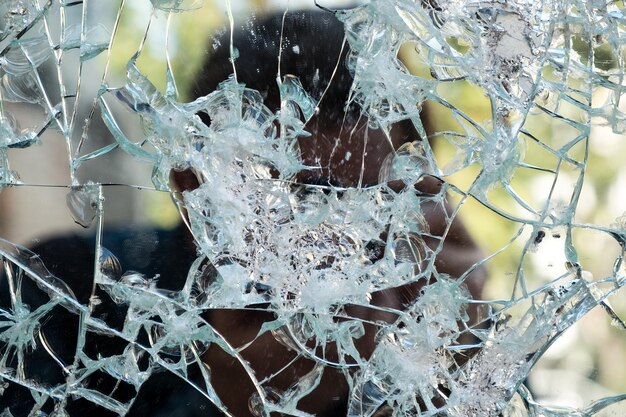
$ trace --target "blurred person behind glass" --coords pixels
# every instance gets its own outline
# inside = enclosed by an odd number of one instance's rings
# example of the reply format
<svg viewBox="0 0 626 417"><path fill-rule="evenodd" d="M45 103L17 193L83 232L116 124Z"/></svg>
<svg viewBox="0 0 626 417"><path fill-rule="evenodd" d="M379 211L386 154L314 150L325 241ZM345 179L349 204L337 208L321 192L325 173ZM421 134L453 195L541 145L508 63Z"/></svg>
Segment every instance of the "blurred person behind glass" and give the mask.
<svg viewBox="0 0 626 417"><path fill-rule="evenodd" d="M408 121L398 123L392 128L390 142L381 130L371 129L355 104L347 105L353 78L345 63L350 48L344 41L344 26L330 13L322 11L288 12L284 18L282 13L253 20L234 32L234 45L240 57L235 61L238 82L260 92L271 112L280 109L280 97L276 83L281 32L283 49L280 55L280 73L298 77L305 90L319 102L319 111L305 128L312 135L299 141L302 160L306 165L320 167L303 171L296 176L299 183L341 187L370 186L377 184L383 161L404 143L422 140ZM158 276L157 287L174 291L182 289L190 266L197 255L192 237L182 224L173 230L134 229L104 230L103 246L119 258L122 271L136 271L150 278ZM259 378L274 374L296 356L268 332L255 339L262 324L275 318L271 312L232 310L214 310L205 312L206 319L234 347L252 343L240 352ZM222 414L208 399L180 378L165 371L157 371L143 384L129 412L128 416L218 416ZM49 240L33 248L50 270L68 285L81 303L88 304L93 281L94 240L76 236L66 236ZM201 359L210 367L212 385L231 414L240 417L252 415L247 404L256 390L241 364L216 346L211 346ZM318 416L343 416L347 415L348 385L340 370L327 367L318 387L298 403L299 409ZM438 271L457 278L483 256L460 222L455 221L447 235L443 249L436 261ZM79 325L76 315L59 308L40 328L57 357L70 365L73 361ZM208 57L197 77L192 93L196 97L209 94L232 74L228 32L214 42L218 46ZM50 385L62 384L65 377L53 360L40 349L28 357L26 373L32 378ZM372 305L403 309L417 299L421 285L411 284L372 294ZM277 392L283 391L296 382L313 367L312 360L301 358L272 378L268 385ZM28 414L34 403L28 391L12 384L0 398L0 406L9 408L15 417ZM127 345L124 341L96 335L89 339L85 351L91 356L120 354ZM135 390L102 375L91 382L96 389L112 392L118 401L125 402L133 398ZM446 207L425 204L423 209L432 236L442 236L446 227ZM66 410L72 415L108 416L112 414L87 400L68 401ZM365 335L355 342L360 354L367 359L376 347L376 326L365 323ZM352 305L349 310L353 316L371 322L392 322L394 315ZM189 170L172 172L172 186L180 192L198 187L197 178ZM48 300L29 279L23 285L26 303L33 307L45 304ZM474 298L480 297L485 271L479 267L466 281ZM432 178L425 178L414 186L417 193L435 194L440 191L439 182ZM108 314L121 324L125 319L125 309L110 303ZM4 278L0 305L5 309L10 303ZM189 378L198 381L202 378L195 364L189 368ZM372 261L382 258L383 249L379 248ZM434 239L424 238L430 245L437 244ZM427 114L423 114L424 123L428 125ZM403 188L406 184L389 185Z"/></svg>

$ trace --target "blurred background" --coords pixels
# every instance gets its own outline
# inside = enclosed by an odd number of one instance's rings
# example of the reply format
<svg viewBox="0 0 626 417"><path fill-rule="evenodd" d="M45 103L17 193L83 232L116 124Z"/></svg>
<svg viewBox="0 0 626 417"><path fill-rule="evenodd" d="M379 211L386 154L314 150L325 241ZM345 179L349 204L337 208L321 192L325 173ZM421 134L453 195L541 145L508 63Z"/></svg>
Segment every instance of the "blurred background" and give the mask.
<svg viewBox="0 0 626 417"><path fill-rule="evenodd" d="M84 62L80 72L71 64L63 66L64 75L71 80L80 78L85 99L77 102L79 121L89 117L91 102L85 97L94 96L103 78L109 87L124 86L125 64L145 41L138 63L140 69L163 92L166 87L166 64L170 58L180 102L189 100L188 91L203 59L215 49L214 36L228 30L228 1L211 0L182 2L189 11L174 14L154 10L150 0L124 1L91 2L87 15L95 37L105 42L118 24L110 50ZM601 308L596 308L565 333L547 352L529 378L531 390L542 403L580 407L604 396L626 392L626 332L615 326ZM0 195L0 237L28 247L51 236L73 233L88 234L94 231L77 226L66 207L67 186L71 184L66 142L58 131L47 131L36 146L9 150L9 162L24 185L4 189ZM486 255L494 255L487 264L490 276L483 299L507 300L511 297L515 275L522 267L531 288L538 288L559 276L565 268L562 238L557 232L548 233L539 246L520 263L520 255L532 231L519 229L521 224L507 220L469 198L461 207L460 216ZM147 227L173 228L180 219L168 193L153 190L150 163L137 161L118 148L103 157L88 160L75 172L80 183L90 181L106 183L105 228ZM593 125L587 173L576 215L576 222L610 226L626 213L626 140L609 127ZM581 229L573 235L584 268L595 280L610 276L621 249L607 234ZM491 117L491 104L479 88L462 80L444 84L438 93L477 121L488 125ZM237 0L230 3L235 26L244 26L247 20L267 13L313 6L313 0L289 1ZM551 184L549 177L528 170L518 169L510 186L528 202L540 210ZM556 120L538 113L532 117L527 128L556 148L560 143L571 139L571 133ZM435 131L464 133L463 128L447 109L432 105L426 111ZM111 145L115 142L96 111L83 154ZM18 116L17 123L25 129L41 125L41 112L34 105L5 103ZM409 70L424 77L430 77L427 65L411 45L405 45L398 55ZM465 191L479 172L479 166L471 165L457 172L452 168L446 179ZM441 168L452 166L457 155L452 143L436 136L433 140ZM522 145L527 162L542 166L554 166L557 159L540 151L530 141ZM526 215L504 190L496 189L489 194L490 201L509 213ZM123 110L116 110L116 117L128 137L141 138L141 127L133 117L125 117ZM570 196L567 191L577 177L563 172L561 180L569 184L555 190L552 201L556 209L567 202ZM619 293L608 301L622 317L626 317L626 295ZM319 2L328 7L345 7L356 3L352 0ZM606 101L608 92L598 88L593 100ZM610 67L614 58L599 53L595 56ZM574 118L578 110L573 107L568 110ZM67 17L79 22L80 15ZM52 83L58 77L50 75Z"/></svg>

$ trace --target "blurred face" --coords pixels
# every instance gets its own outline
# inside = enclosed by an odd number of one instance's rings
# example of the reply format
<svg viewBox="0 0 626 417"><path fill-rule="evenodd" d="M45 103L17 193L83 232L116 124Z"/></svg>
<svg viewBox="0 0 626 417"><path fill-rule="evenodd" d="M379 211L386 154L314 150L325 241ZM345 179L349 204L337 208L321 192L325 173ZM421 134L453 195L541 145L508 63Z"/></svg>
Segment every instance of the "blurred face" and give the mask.
<svg viewBox="0 0 626 417"><path fill-rule="evenodd" d="M300 141L301 158L307 165L319 168L303 171L297 175L296 181L305 184L326 185L331 184L342 187L370 186L377 183L380 169L384 160L393 150L393 144L385 138L382 131L368 129L366 121L362 119L351 130L318 131ZM209 312L209 322L225 339L232 347L241 348L241 358L248 362L257 380L270 379L264 388L269 391L268 398L277 397L306 375L316 366L313 360L302 357L279 341L273 333L267 332L258 337L262 324L276 320L275 314L267 311L231 310L216 309ZM249 402L256 392L256 387L241 362L217 346L213 346L203 355L203 360L210 367L213 386L229 411L236 416L252 416ZM321 381L317 388L299 403L299 408L315 415L329 416L346 414L348 387L344 375L336 368L329 366L323 372ZM371 355L376 345L375 339L377 327L371 323L379 321L392 322L395 315L357 306L347 306L346 311L351 317L363 319L365 323L365 335L356 341L357 350L366 360ZM180 192L193 190L199 186L199 181L191 170L171 171L172 187ZM372 295L371 304L399 309L403 304L401 295L393 291L381 291ZM337 359L336 346L330 343L324 357ZM408 288L402 292L414 292L417 290ZM316 128L315 119L310 126Z"/></svg>
<svg viewBox="0 0 626 417"><path fill-rule="evenodd" d="M210 325L234 348L239 348L241 358L236 358L213 344L202 358L211 370L212 385L228 410L235 416L251 416L256 390L251 373L257 381L262 381L268 399L279 400L283 393L314 370L317 362L301 355L281 340L280 329L275 332L266 332L259 336L263 324L276 320L276 313L260 310L258 305L252 310L217 309L208 312ZM386 158L407 139L400 129L392 130L396 136L387 139L381 130L369 130L365 121L361 121L351 130L313 131L313 135L300 140L301 159L308 165L319 168L301 171L296 178L301 184L332 185L342 187L364 187L377 184L380 172ZM339 368L328 365L324 369L318 386L298 403L298 408L313 415L332 416L346 415L349 391L345 376ZM373 323L393 323L397 316L391 313L349 304L344 310L347 315L364 323L364 335L355 340L355 346L363 359L368 360L376 348L376 337L379 326ZM455 227L461 246L453 242L444 249L439 264L440 270L458 276L481 255L467 252L476 249L458 223ZM370 305L401 310L417 298L423 282L372 293ZM178 191L192 190L198 187L198 180L190 170L172 173L172 178ZM426 213L432 234L445 227L445 216L441 206ZM438 193L438 181L425 179L415 187L421 192ZM331 362L339 359L335 343L329 343L323 356ZM247 370L242 363L242 359L250 366Z"/></svg>
<svg viewBox="0 0 626 417"><path fill-rule="evenodd" d="M343 114L352 81L347 68L336 63L344 63L346 51L342 48L344 29L337 21L321 24L322 20L311 15L300 20L287 18L284 33L290 36L282 53L282 74L297 74L308 92L319 98L327 83L332 82L336 91L324 96L318 104L322 113L313 116L303 128L312 135L298 138L300 159L307 168L300 171L293 180L296 184L348 188L366 188L386 181L384 172L390 159L401 145L420 139L408 121L397 123L387 136L381 129L370 129L367 118L358 116L358 110ZM284 393L299 382L319 378L319 383L297 403L298 409L317 416L346 416L349 391L347 379L354 368L333 366L339 360L338 349L334 342L327 343L324 350L306 342L305 348L313 349L313 354L323 356L326 361L321 374L316 373L321 362L302 354L303 349L290 346L285 327L263 332L262 326L276 320L278 315L255 304L253 309L214 309L207 313L209 322L230 346L238 350L239 357L235 357L214 344L201 358L210 369L212 386L229 412L238 417L261 415L254 410L258 390L263 389L268 401L280 401ZM279 93L266 85L268 79L274 80L277 64L267 57L277 56L278 45L267 40L278 39L284 17L280 15L269 20L274 29L261 26L242 34L236 34L234 43L247 61L238 68L238 81L261 93L268 107L280 107ZM416 300L425 280L370 294L370 306L346 305L342 313L351 319L362 322L364 333L354 339L356 349L362 360L368 360L378 346L377 333L383 323L392 323L398 318L396 314L371 307L376 306L401 311ZM436 261L437 270L457 277L482 256L461 227L456 221L449 230L447 242ZM422 206L431 235L442 235L446 227L446 206L426 204ZM397 191L414 187L416 193L435 194L440 193L440 182L433 178L423 178L416 184L388 183L390 189ZM182 192L196 189L200 184L193 172L172 172L173 188ZM209 73L219 64L228 75L232 67L226 52L217 50L206 66ZM199 81L198 96L215 90L217 86L213 79L224 80L227 76L219 72ZM333 30L336 42L331 45L321 45L314 33L324 33ZM376 262L384 256L384 246L372 249L371 262ZM321 81L311 80L312 75L320 73ZM438 243L425 237L426 243L433 246ZM481 291L478 284L472 291L475 296ZM332 316L333 323L345 321ZM254 381L259 381L263 388L256 387ZM385 241L386 237L381 235L377 241ZM298 53L294 52L293 45L298 46Z"/></svg>

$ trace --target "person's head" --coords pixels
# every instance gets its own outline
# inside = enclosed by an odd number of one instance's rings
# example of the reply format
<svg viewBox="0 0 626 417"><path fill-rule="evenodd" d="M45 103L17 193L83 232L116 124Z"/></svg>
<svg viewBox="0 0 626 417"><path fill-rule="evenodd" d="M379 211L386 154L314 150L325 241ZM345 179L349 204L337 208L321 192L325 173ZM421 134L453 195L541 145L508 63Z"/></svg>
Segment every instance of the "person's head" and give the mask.
<svg viewBox="0 0 626 417"><path fill-rule="evenodd" d="M305 126L305 130L312 135L299 138L300 153L303 163L309 167L298 174L297 178L299 182L323 185L346 186L368 186L378 183L380 168L385 157L403 143L419 139L414 130L405 123L398 129L394 129L394 137L387 138L380 129L372 129L356 104L349 101L353 78L346 61L351 50L345 37L343 24L331 13L321 10L280 13L252 20L234 31L232 47L235 52L234 64L238 82L249 88L260 92L267 107L274 113L281 108L281 100L277 77L296 76L304 89L318 104L318 110ZM220 83L233 74L233 63L231 59L230 32L226 31L213 43L215 50L210 52L193 86L192 97L199 97L215 91Z"/></svg>
<svg viewBox="0 0 626 417"><path fill-rule="evenodd" d="M349 102L353 78L345 60L350 52L345 38L343 24L331 13L317 10L281 13L255 19L234 30L232 47L234 51L237 82L259 92L270 111L277 112L282 107L277 77L297 77L303 88L317 103L318 110L303 128L311 135L298 138L300 155L305 168L296 175L295 181L304 184L327 185L348 187L373 185L378 183L380 169L385 158L403 143L418 138L399 135L391 141L378 129L371 129L356 104ZM278 391L284 391L310 371L314 363L304 358L296 359L296 353L288 349L269 332L257 337L262 324L276 319L272 313L241 310L214 310L209 313L210 323L233 346L248 346L240 353L259 378L273 376L267 385ZM237 417L250 415L247 401L256 391L246 371L239 362L214 345L202 358L211 368L213 384L219 396L230 412ZM340 370L327 367L318 386L298 403L298 408L315 415L332 416L346 416L348 387L345 377ZM233 75L229 30L210 42L210 51L197 76L190 95L195 99L216 91L219 85ZM360 353L366 357L371 354L375 346L376 327L366 323L366 335L355 342ZM390 319L385 314L359 307L350 307L349 312L367 322ZM196 188L197 183L189 171L174 173L174 179L181 190ZM373 301L382 300L389 294L374 294ZM212 121L205 113L198 114L209 125ZM280 369L293 360L288 369Z"/></svg>
<svg viewBox="0 0 626 417"><path fill-rule="evenodd" d="M233 74L233 58L238 82L260 93L266 106L273 112L280 111L281 101L277 77L296 76L303 88L318 104L318 109L304 128L311 135L298 138L301 161L308 167L296 174L295 181L304 184L328 185L346 187L370 186L378 183L384 160L402 144L420 139L408 123L399 123L388 138L380 129L372 129L356 104L349 102L353 78L346 63L350 48L345 40L343 24L331 13L320 11L298 11L252 20L234 31L231 54L230 33L226 32L208 44L217 46L208 55L193 85L192 97L200 97L211 93ZM209 322L233 347L246 346L239 352L249 368L214 344L202 358L211 370L212 383L218 395L231 413L237 417L250 415L247 401L258 392L249 375L250 368L257 378L270 381L263 387L284 392L314 369L315 363L285 346L284 340L267 331L258 336L263 324L275 320L276 316L271 311L225 310L211 310ZM324 370L318 385L298 403L298 409L315 415L332 416L346 415L349 389L344 370L328 366ZM368 359L376 347L377 322L393 322L393 314L364 306L348 306L345 313L364 323L364 336L355 339L356 348L363 358ZM370 293L371 305L400 309L415 300L423 283ZM477 260L475 254L466 254L475 247L459 225L454 223L449 236L457 234L465 247L455 253L461 262L449 261L442 271L466 268ZM446 222L445 208L438 206L425 215L435 236L441 233L439 225ZM174 178L183 190L197 187L194 179L179 172ZM210 124L209 117L201 113L205 123ZM384 256L381 249L378 256L374 263ZM335 354L330 346L328 356Z"/></svg>

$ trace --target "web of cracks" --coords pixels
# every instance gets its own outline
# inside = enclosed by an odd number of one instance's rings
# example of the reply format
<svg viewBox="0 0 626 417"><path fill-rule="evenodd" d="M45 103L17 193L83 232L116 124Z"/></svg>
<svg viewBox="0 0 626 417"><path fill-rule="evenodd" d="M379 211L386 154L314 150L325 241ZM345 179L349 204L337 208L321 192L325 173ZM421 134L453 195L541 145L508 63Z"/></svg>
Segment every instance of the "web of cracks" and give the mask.
<svg viewBox="0 0 626 417"><path fill-rule="evenodd" d="M623 255L626 233L623 218L609 226L580 222L576 215L588 170L591 124L599 122L622 134L625 117L619 105L623 82L623 4L603 1L429 2L374 0L352 9L334 10L317 4L318 12L285 12L279 15L277 79L278 107L270 109L268 96L242 82L246 48L234 45L240 35L229 2L225 2L230 29L223 37L233 74L192 102L180 100L169 44L177 17L202 11L202 1L150 0L148 22L119 87L109 77L114 51L131 0L102 11L91 1L15 0L4 3L0 40L0 182L4 188L68 188L67 206L78 224L93 229L90 257L73 262L90 275L84 280L50 271L62 246L47 254L0 239L2 300L0 327L0 396L5 415L71 415L92 406L119 416L136 413L142 388L162 374L191 387L219 413L227 415L312 415L323 412L324 402L337 397L342 411L352 416L411 415L594 415L626 399L623 394L592 402L585 410L555 409L537 403L523 383L537 361L562 333L599 305L622 330L626 325L606 301L624 285ZM195 249L176 289L163 285L169 277L148 275L125 267L120 254L103 243L106 188L134 188L171 192ZM312 92L303 77L281 72L281 62L304 49L286 30L293 15L307 21L322 13L329 31L341 22L344 35L338 45L338 56ZM11 168L10 152L34 147L51 132L66 141L68 185L24 183ZM152 166L153 188L80 179L79 170L120 150ZM458 217L469 201L515 226L508 243L490 254L480 253ZM609 235L620 246L610 276L594 279L581 259L574 235L581 229ZM509 299L480 300L480 288L490 262L506 250L519 253ZM548 235L562 240L563 268L542 285L532 284L524 265ZM477 120L471 110L445 97L442 87L462 81L480 89L490 104L487 121ZM164 29L165 88L158 89L138 64L148 46L149 35ZM317 131L343 70L352 77L338 132ZM531 199L522 197L513 177L548 178L547 187ZM409 45L431 74L415 75L398 58L400 47ZM447 112L453 127L436 130L423 117L431 106ZM192 176L196 185L178 189L169 182L172 171ZM223 358L231 358L238 380L225 387ZM453 147L454 158L446 165L433 149L443 142ZM132 140L125 128L124 116L140 120L141 132ZM547 119L561 132L556 140L536 125ZM452 175L470 169L469 186L458 185ZM329 177L316 183L305 174L321 172ZM95 19L112 10L108 27ZM596 91L609 92L599 106ZM508 206L492 196L503 191ZM555 197L565 187L567 202ZM183 249L159 255L182 256ZM396 129L408 126L401 141ZM329 384L328 374L343 381ZM247 29L262 30L254 21Z"/></svg>

